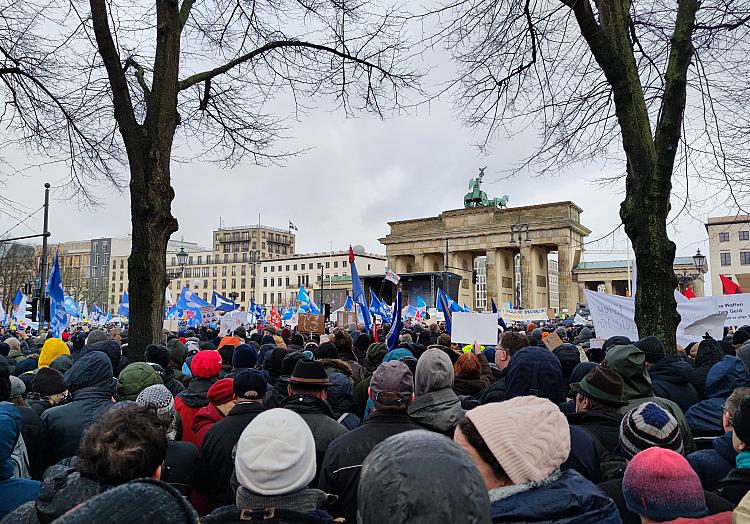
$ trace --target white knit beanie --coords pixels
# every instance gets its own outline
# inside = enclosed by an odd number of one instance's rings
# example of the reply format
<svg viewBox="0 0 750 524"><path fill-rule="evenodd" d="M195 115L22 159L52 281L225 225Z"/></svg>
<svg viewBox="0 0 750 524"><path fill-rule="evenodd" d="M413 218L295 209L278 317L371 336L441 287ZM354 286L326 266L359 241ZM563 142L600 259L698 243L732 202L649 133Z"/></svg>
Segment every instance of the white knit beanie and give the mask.
<svg viewBox="0 0 750 524"><path fill-rule="evenodd" d="M307 423L298 414L286 409L276 408L261 413L245 428L238 441L235 460L235 471L239 484L255 494L266 496L282 495L295 492L308 486L315 476L316 468L315 442Z"/></svg>
<svg viewBox="0 0 750 524"><path fill-rule="evenodd" d="M549 477L568 457L570 452L570 432L568 422L557 406L547 399L531 396L524 396L497 403L489 403L470 410L466 414L477 429L483 440L514 484L542 481Z"/></svg>

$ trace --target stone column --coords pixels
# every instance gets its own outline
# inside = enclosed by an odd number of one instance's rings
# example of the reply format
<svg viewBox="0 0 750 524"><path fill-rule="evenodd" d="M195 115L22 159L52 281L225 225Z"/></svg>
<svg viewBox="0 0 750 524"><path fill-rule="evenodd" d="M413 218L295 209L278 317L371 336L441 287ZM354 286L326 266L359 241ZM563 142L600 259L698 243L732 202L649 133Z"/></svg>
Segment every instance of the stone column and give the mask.
<svg viewBox="0 0 750 524"><path fill-rule="evenodd" d="M576 309L577 302L579 293L578 288L572 280L573 262L572 250L569 246L563 245L557 245L558 255L558 279L559 301L560 309L568 309L568 314L573 315Z"/></svg>
<svg viewBox="0 0 750 524"><path fill-rule="evenodd" d="M522 307L525 309L532 309L533 307L535 292L535 288L534 284L536 276L535 271L535 266L533 258L533 251L532 246L522 246L520 250L521 258L520 267L521 265L521 293Z"/></svg>
<svg viewBox="0 0 750 524"><path fill-rule="evenodd" d="M414 257L414 263L413 272L423 272L424 270L425 255L423 254L415 254Z"/></svg>
<svg viewBox="0 0 750 524"><path fill-rule="evenodd" d="M613 284L612 280L605 280L604 283L605 289L605 293L609 294L613 294Z"/></svg>
<svg viewBox="0 0 750 524"><path fill-rule="evenodd" d="M500 290L501 282L497 264L502 264L502 257L501 257L498 249L488 249L486 252L486 292L487 310L491 312L491 300L494 300L496 304L500 301Z"/></svg>

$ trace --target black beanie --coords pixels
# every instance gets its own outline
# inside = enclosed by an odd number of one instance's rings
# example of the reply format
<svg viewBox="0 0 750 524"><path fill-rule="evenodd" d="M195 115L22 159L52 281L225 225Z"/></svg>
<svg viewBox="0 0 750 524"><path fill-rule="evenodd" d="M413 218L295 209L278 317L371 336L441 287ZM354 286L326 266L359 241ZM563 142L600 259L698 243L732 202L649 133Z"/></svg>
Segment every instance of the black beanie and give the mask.
<svg viewBox="0 0 750 524"><path fill-rule="evenodd" d="M4 356L0 356L0 401L5 401L9 400L11 393L10 370L8 360Z"/></svg>
<svg viewBox="0 0 750 524"><path fill-rule="evenodd" d="M750 340L750 331L746 329L741 328L735 332L732 338L732 344L736 346L741 345Z"/></svg>
<svg viewBox="0 0 750 524"><path fill-rule="evenodd" d="M750 397L746 397L741 400L739 408L732 414L730 421L734 432L741 441L750 447Z"/></svg>
<svg viewBox="0 0 750 524"><path fill-rule="evenodd" d="M3 342L0 342L0 356L4 356L7 357L10 351L10 347L7 343Z"/></svg>
<svg viewBox="0 0 750 524"><path fill-rule="evenodd" d="M65 385L63 376L58 370L47 367L38 370L34 376L31 387L31 391L39 394L43 396L48 396L64 392L67 388Z"/></svg>
<svg viewBox="0 0 750 524"><path fill-rule="evenodd" d="M145 358L147 362L157 364L166 370L169 366L170 360L170 352L166 347L162 345L151 344L146 347Z"/></svg>
<svg viewBox="0 0 750 524"><path fill-rule="evenodd" d="M645 362L653 364L659 362L665 355L664 347L661 341L655 336L651 335L634 343L635 346L645 354Z"/></svg>

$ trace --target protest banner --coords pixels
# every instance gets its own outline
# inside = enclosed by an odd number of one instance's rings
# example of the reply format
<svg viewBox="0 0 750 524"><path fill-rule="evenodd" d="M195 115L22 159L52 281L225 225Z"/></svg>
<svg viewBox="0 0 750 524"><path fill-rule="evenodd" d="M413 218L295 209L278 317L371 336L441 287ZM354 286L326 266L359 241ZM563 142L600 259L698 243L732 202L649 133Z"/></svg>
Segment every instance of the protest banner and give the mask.
<svg viewBox="0 0 750 524"><path fill-rule="evenodd" d="M613 336L624 336L633 341L639 340L638 331L634 321L635 305L633 299L616 295L611 295L589 290L583 290L589 308L597 337L607 339Z"/></svg>
<svg viewBox="0 0 750 524"><path fill-rule="evenodd" d="M340 327L346 327L350 324L357 324L357 313L355 312L342 311L338 311L337 316L337 325Z"/></svg>
<svg viewBox="0 0 750 524"><path fill-rule="evenodd" d="M211 305L210 305L200 307L200 311L202 316L202 326L208 326L218 323L218 319L215 308Z"/></svg>
<svg viewBox="0 0 750 524"><path fill-rule="evenodd" d="M453 312L452 318L451 341L458 343L464 343L469 344L475 341L482 345L487 345L496 346L498 338L498 327L497 314L491 313Z"/></svg>
<svg viewBox="0 0 750 524"><path fill-rule="evenodd" d="M246 319L246 315L244 311L236 310L225 314L221 319L221 327L220 331L222 335L227 336L232 334L236 328L240 326Z"/></svg>
<svg viewBox="0 0 750 524"><path fill-rule="evenodd" d="M163 321L163 329L167 330L171 332L177 332L179 329L179 320L177 319L168 319Z"/></svg>
<svg viewBox="0 0 750 524"><path fill-rule="evenodd" d="M325 316L312 314L300 313L298 316L298 331L302 333L310 333L323 334L325 331Z"/></svg>
<svg viewBox="0 0 750 524"><path fill-rule="evenodd" d="M548 336L543 338L543 342L546 347L551 351L552 351L564 343L562 340L555 332L551 332Z"/></svg>
<svg viewBox="0 0 750 524"><path fill-rule="evenodd" d="M530 322L535 321L548 320L547 308L539 308L537 309L500 309L499 314L506 323L515 321Z"/></svg>

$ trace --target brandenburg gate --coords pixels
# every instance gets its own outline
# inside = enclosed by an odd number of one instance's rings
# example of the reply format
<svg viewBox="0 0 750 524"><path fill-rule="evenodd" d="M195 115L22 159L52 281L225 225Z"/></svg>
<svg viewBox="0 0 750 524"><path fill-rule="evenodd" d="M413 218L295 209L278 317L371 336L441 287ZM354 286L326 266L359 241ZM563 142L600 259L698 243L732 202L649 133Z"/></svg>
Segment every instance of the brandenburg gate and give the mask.
<svg viewBox="0 0 750 524"><path fill-rule="evenodd" d="M471 180L469 187L476 193L474 198L471 191L464 199L465 208L443 212L435 217L389 222L390 233L379 241L386 246L388 268L399 274L451 271L462 276L457 300L476 308L472 273L475 257L486 256L486 286L487 310L492 298L498 304L509 301L526 309L550 307L548 254L557 251L559 306L573 315L579 297L578 286L573 280L573 270L580 260L584 239L591 231L580 223L582 209L569 201L511 208L503 208L508 198L488 200L479 187L483 169L478 179ZM519 282L521 291L521 304L516 300L515 291ZM516 258L520 258L520 271L516 270Z"/></svg>

